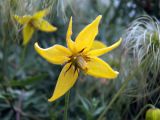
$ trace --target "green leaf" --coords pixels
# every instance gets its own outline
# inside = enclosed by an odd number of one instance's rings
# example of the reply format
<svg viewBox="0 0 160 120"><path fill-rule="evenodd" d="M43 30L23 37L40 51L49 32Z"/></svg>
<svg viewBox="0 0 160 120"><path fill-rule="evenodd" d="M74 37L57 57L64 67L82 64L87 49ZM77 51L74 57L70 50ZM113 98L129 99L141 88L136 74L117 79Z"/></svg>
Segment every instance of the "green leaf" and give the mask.
<svg viewBox="0 0 160 120"><path fill-rule="evenodd" d="M39 75L27 78L28 79L20 80L12 80L10 81L10 85L13 87L23 87L27 85L30 85L35 84L42 80L49 75L47 74L42 74L40 75Z"/></svg>
<svg viewBox="0 0 160 120"><path fill-rule="evenodd" d="M6 97L1 94L0 95L0 99L6 99Z"/></svg>

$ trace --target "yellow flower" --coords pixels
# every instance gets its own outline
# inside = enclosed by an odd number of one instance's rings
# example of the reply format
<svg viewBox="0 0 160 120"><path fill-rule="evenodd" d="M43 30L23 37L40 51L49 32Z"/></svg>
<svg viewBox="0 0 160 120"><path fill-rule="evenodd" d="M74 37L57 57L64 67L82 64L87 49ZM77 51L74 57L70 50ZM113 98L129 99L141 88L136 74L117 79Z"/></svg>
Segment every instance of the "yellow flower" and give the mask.
<svg viewBox="0 0 160 120"><path fill-rule="evenodd" d="M57 28L53 26L45 20L42 18L44 17L48 14L49 10L50 9L45 9L36 13L32 16L30 15L20 16L14 15L15 20L20 24L23 25L23 45L26 45L30 40L33 34L36 29L47 32L52 32L57 30Z"/></svg>
<svg viewBox="0 0 160 120"><path fill-rule="evenodd" d="M65 47L60 45L55 45L51 47L46 49L40 48L38 44L36 42L35 45L35 50L44 58L48 61L54 64L64 64L64 66L61 72L56 85L54 92L52 96L48 101L52 102L53 101L57 99L66 93L75 83L77 79L80 70L84 71L86 74L101 78L108 78L113 79L111 78L116 78L118 74L118 72L113 70L108 64L99 58L97 57L105 53L110 51L119 46L122 40L121 39L117 42L111 46L107 47L102 43L98 41L94 42L95 38L98 33L98 27L102 16L100 15L90 24L81 31L74 41L71 40L72 30L72 19L71 17L66 37L67 44L68 48Z"/></svg>

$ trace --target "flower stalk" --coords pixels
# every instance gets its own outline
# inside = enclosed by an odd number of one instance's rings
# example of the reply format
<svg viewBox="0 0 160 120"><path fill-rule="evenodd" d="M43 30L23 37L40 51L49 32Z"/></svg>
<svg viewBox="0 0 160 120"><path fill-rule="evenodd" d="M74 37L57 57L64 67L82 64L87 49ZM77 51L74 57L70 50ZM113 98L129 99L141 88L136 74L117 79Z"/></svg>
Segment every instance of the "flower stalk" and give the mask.
<svg viewBox="0 0 160 120"><path fill-rule="evenodd" d="M23 65L25 61L25 59L27 52L27 45L23 47L22 54L20 60L20 64Z"/></svg>
<svg viewBox="0 0 160 120"><path fill-rule="evenodd" d="M124 91L126 87L128 84L129 80L131 80L131 78L135 76L136 73L138 73L138 69L140 67L136 67L138 68L135 68L135 70L130 74L128 76L125 80L124 82L117 93L116 93L109 103L110 104L106 104L107 107L106 107L97 120L102 120L102 118L106 115L108 111L111 107L113 104L117 99Z"/></svg>
<svg viewBox="0 0 160 120"><path fill-rule="evenodd" d="M68 111L69 103L70 91L68 91L65 96L65 107L64 116L64 120L67 120L68 118Z"/></svg>
<svg viewBox="0 0 160 120"><path fill-rule="evenodd" d="M156 107L151 104L148 104L144 106L137 115L134 120L138 120L138 119L142 113L142 111L143 113L146 108L154 108Z"/></svg>

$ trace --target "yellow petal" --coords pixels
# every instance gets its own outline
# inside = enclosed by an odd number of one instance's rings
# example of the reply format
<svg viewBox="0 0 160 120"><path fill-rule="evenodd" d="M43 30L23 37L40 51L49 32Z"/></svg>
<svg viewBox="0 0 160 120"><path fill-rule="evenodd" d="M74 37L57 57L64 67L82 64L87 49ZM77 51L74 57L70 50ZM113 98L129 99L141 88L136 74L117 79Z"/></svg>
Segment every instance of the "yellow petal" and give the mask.
<svg viewBox="0 0 160 120"><path fill-rule="evenodd" d="M43 31L48 32L52 32L57 30L57 28L53 26L48 22L47 21L42 19L37 19L39 20L33 20L32 23L35 28L40 30Z"/></svg>
<svg viewBox="0 0 160 120"><path fill-rule="evenodd" d="M33 15L33 18L38 19L45 17L49 12L49 9L46 9L39 11Z"/></svg>
<svg viewBox="0 0 160 120"><path fill-rule="evenodd" d="M67 43L68 48L72 51L74 52L75 50L75 44L72 40L71 38L72 34L72 18L71 16L68 28L66 37Z"/></svg>
<svg viewBox="0 0 160 120"><path fill-rule="evenodd" d="M14 15L14 19L20 24L24 24L28 23L31 19L31 16L28 15L24 16L20 16Z"/></svg>
<svg viewBox="0 0 160 120"><path fill-rule="evenodd" d="M96 36L97 36L98 32L98 28L100 21L102 17L100 14L95 20L81 31L77 37L75 41L76 43L76 48L79 52L80 51L84 49L86 51L88 51L91 47Z"/></svg>
<svg viewBox="0 0 160 120"><path fill-rule="evenodd" d="M89 54L91 56L99 56L104 54L116 48L121 44L122 40L122 38L120 38L119 41L108 47L103 48L89 51L88 55Z"/></svg>
<svg viewBox="0 0 160 120"><path fill-rule="evenodd" d="M69 60L70 60L69 56L71 56L71 52L69 51L70 50L60 45L55 45L51 47L44 49L40 47L39 47L38 43L34 43L36 44L34 46L36 51L44 58L49 62L55 64L63 64Z"/></svg>
<svg viewBox="0 0 160 120"><path fill-rule="evenodd" d="M100 41L96 40L95 40L92 45L92 49L91 47L92 50L99 49L107 47L105 44Z"/></svg>
<svg viewBox="0 0 160 120"><path fill-rule="evenodd" d="M74 66L71 66L71 63L69 63L65 65L61 72L56 85L54 92L51 98L47 100L50 102L53 102L54 101L65 94L68 90L72 88L76 81L78 76L78 71L75 71L75 70Z"/></svg>
<svg viewBox="0 0 160 120"><path fill-rule="evenodd" d="M35 31L33 27L28 24L26 24L23 29L23 45L25 45L30 41L32 36L34 32Z"/></svg>
<svg viewBox="0 0 160 120"><path fill-rule="evenodd" d="M107 78L109 79L116 78L118 74L118 72L113 70L110 66L110 65L105 62L102 60L96 57L92 57L88 63L87 61L87 67L88 69L86 73L93 76L101 78Z"/></svg>

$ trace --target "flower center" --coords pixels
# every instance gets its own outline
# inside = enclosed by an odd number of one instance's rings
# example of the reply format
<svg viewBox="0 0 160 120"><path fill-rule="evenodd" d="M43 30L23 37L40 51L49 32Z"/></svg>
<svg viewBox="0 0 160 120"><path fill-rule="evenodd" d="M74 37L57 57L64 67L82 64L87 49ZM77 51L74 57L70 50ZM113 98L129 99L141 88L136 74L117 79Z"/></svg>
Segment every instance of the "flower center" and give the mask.
<svg viewBox="0 0 160 120"><path fill-rule="evenodd" d="M71 64L75 66L75 69L79 69L78 68L84 71L87 71L87 57L80 55L76 55L78 56L71 56L71 61L69 62L73 63Z"/></svg>
<svg viewBox="0 0 160 120"><path fill-rule="evenodd" d="M37 29L40 27L41 23L41 22L37 20L39 19L36 19L32 18L29 22L30 26L31 26Z"/></svg>

